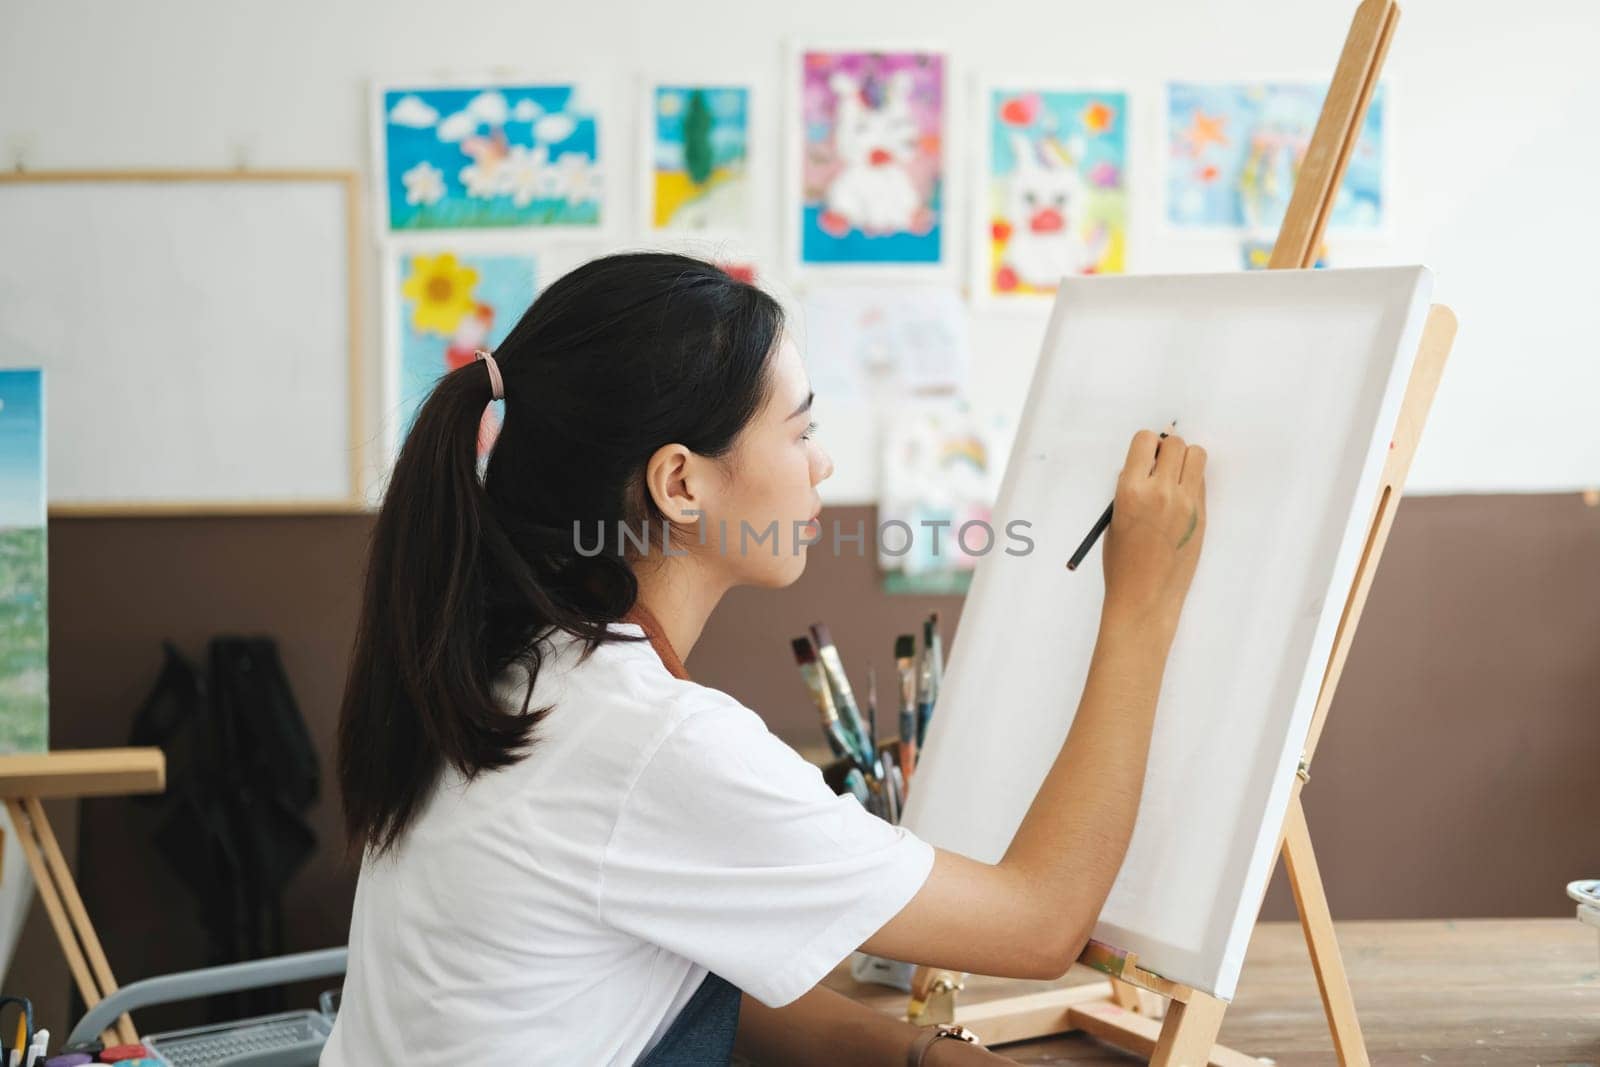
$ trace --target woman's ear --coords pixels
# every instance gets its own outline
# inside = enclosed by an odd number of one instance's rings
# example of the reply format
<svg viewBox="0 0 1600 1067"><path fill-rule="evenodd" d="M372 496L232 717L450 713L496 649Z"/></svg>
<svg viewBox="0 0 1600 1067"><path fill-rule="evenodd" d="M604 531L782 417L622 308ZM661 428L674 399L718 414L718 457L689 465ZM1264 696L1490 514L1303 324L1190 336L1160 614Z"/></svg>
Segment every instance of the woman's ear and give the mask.
<svg viewBox="0 0 1600 1067"><path fill-rule="evenodd" d="M693 525L705 508L703 460L684 446L673 443L658 448L647 461L644 474L645 489L658 511L671 522Z"/></svg>

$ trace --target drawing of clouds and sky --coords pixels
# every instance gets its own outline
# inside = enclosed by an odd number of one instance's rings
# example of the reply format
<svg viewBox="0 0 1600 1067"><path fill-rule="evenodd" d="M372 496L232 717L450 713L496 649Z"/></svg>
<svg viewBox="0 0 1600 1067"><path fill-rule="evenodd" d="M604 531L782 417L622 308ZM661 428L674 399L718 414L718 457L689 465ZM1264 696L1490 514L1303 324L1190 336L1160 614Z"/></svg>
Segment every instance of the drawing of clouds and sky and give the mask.
<svg viewBox="0 0 1600 1067"><path fill-rule="evenodd" d="M554 227L598 227L601 221L604 195L600 163L598 118L573 85L503 86L391 89L380 94L389 229L393 232Z"/></svg>

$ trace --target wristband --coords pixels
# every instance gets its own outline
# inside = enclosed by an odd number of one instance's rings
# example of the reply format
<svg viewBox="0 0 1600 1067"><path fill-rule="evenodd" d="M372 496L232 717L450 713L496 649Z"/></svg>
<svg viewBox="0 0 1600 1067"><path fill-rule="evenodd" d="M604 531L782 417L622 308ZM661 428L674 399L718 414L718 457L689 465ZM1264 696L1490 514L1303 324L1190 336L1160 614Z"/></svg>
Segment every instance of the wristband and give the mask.
<svg viewBox="0 0 1600 1067"><path fill-rule="evenodd" d="M956 1025L937 1024L926 1028L919 1034L910 1047L907 1060L908 1067L921 1067L929 1047L935 1042L943 1038L949 1038L976 1045L980 1043L978 1036L964 1026Z"/></svg>

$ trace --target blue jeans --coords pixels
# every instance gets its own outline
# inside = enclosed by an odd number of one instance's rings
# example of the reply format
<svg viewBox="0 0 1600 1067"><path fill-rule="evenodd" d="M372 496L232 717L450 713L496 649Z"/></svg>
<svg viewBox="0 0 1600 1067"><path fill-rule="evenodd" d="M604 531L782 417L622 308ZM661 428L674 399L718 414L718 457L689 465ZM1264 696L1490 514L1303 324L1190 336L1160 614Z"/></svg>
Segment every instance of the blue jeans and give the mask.
<svg viewBox="0 0 1600 1067"><path fill-rule="evenodd" d="M741 990L715 974L709 972L659 1042L635 1067L706 1067L710 1065L725 1065L730 1062L739 1017Z"/></svg>

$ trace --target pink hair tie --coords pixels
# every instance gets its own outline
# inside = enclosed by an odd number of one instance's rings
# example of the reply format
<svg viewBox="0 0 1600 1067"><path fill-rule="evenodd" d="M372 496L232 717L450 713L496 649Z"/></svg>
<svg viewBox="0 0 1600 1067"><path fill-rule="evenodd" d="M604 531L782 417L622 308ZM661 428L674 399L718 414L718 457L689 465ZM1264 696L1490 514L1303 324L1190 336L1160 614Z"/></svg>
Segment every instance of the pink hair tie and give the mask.
<svg viewBox="0 0 1600 1067"><path fill-rule="evenodd" d="M504 397L504 385L502 376L495 359L489 352L480 349L475 351L476 359L486 363L492 391L492 399L501 401Z"/></svg>

